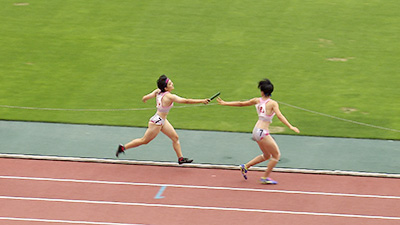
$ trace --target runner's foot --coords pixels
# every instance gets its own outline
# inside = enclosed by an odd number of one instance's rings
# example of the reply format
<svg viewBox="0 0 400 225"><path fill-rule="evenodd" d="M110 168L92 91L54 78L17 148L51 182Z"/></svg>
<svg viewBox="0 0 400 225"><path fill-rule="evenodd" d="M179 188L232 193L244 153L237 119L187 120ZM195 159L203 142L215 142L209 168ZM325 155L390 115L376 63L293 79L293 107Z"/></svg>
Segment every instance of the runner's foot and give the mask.
<svg viewBox="0 0 400 225"><path fill-rule="evenodd" d="M245 180L246 179L247 181L247 174L248 170L246 166L243 164L241 164L240 167L241 172Z"/></svg>
<svg viewBox="0 0 400 225"><path fill-rule="evenodd" d="M187 163L191 163L194 161L191 159L181 157L178 159L178 163L181 164Z"/></svg>
<svg viewBox="0 0 400 225"><path fill-rule="evenodd" d="M124 145L120 144L119 143L118 149L116 153L116 157L119 157L119 154L124 153L125 155L125 149Z"/></svg>
<svg viewBox="0 0 400 225"><path fill-rule="evenodd" d="M270 184L274 185L279 183L278 182L271 179L272 178L261 177L260 181L262 185L263 184L268 184L272 185Z"/></svg>

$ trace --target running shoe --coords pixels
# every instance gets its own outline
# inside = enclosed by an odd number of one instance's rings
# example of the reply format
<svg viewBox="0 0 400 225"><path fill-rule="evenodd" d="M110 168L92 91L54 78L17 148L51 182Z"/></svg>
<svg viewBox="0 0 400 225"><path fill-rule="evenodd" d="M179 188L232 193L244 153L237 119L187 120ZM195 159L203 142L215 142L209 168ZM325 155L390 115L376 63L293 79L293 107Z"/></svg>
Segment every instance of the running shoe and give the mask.
<svg viewBox="0 0 400 225"><path fill-rule="evenodd" d="M261 177L260 182L262 183L260 184L264 184L273 185L278 184L278 182L271 179L272 178Z"/></svg>
<svg viewBox="0 0 400 225"><path fill-rule="evenodd" d="M247 174L248 170L246 166L243 164L241 164L240 167L241 172L245 180L246 179L247 181Z"/></svg>
<svg viewBox="0 0 400 225"><path fill-rule="evenodd" d="M125 149L124 145L120 144L119 143L118 149L116 153L116 157L119 157L119 154L124 153L125 155Z"/></svg>
<svg viewBox="0 0 400 225"><path fill-rule="evenodd" d="M181 164L187 163L191 163L194 161L191 159L181 157L178 159L178 163Z"/></svg>

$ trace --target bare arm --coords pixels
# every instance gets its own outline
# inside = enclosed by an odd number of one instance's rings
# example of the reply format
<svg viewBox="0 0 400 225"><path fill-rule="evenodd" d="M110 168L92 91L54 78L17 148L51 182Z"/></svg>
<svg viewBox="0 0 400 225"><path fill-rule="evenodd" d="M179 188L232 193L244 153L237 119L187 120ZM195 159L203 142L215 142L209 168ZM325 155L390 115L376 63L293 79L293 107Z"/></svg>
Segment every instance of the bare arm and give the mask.
<svg viewBox="0 0 400 225"><path fill-rule="evenodd" d="M235 106L239 107L255 105L258 104L258 100L259 99L255 98L245 101L236 101L226 102L220 98L218 96L217 100L220 105L229 106Z"/></svg>
<svg viewBox="0 0 400 225"><path fill-rule="evenodd" d="M198 104L200 103L207 104L209 103L209 99L189 99L180 97L174 94L169 94L171 95L168 95L169 100L171 100L171 102L175 102L183 104Z"/></svg>
<svg viewBox="0 0 400 225"><path fill-rule="evenodd" d="M273 110L280 121L290 128L292 130L297 133L300 133L299 129L296 127L292 126L286 118L281 112L279 108L279 107L278 103L274 101L273 104Z"/></svg>
<svg viewBox="0 0 400 225"><path fill-rule="evenodd" d="M160 91L159 89L155 89L155 90L148 94L142 97L142 101L145 102L150 99L153 98L157 97L156 96Z"/></svg>

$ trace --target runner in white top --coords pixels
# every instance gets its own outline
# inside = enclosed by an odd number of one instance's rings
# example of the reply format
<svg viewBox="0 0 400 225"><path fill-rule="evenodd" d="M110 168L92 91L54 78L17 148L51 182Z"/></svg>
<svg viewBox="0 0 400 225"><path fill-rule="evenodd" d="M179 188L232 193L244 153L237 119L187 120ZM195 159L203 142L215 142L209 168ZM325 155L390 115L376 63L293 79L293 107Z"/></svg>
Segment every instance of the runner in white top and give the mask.
<svg viewBox="0 0 400 225"><path fill-rule="evenodd" d="M271 94L273 91L273 84L267 79L260 81L258 87L261 91L261 98L255 98L245 101L238 101L226 102L219 98L217 99L220 105L233 106L248 106L255 105L256 107L259 118L253 130L252 137L258 144L263 153L245 164L240 165L243 177L247 180L247 172L250 167L269 159L268 165L263 177L260 180L262 184L277 184L277 182L269 178L270 174L280 158L280 152L278 146L273 138L269 134L268 128L275 114L281 122L297 133L300 133L299 129L291 125L279 109L278 103L270 98Z"/></svg>
<svg viewBox="0 0 400 225"><path fill-rule="evenodd" d="M163 75L158 78L157 85L159 87L147 95L143 96L142 101L145 102L150 99L156 98L156 105L157 111L153 117L151 117L148 126L148 128L143 137L135 139L128 143L124 145L120 144L116 153L117 157L127 149L137 147L144 144L147 144L151 141L158 135L160 131L166 135L172 140L174 149L178 158L178 164L187 163L191 163L193 160L183 157L178 135L173 127L167 119L167 115L172 107L174 102L185 104L196 104L200 103L207 104L209 103L209 99L189 99L183 98L171 93L174 88L173 83L167 76Z"/></svg>

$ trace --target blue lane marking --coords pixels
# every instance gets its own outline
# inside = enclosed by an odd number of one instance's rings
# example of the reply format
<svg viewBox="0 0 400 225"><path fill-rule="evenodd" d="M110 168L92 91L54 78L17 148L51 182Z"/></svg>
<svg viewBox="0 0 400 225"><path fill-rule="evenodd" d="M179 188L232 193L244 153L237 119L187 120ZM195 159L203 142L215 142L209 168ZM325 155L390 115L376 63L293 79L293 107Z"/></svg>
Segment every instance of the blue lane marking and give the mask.
<svg viewBox="0 0 400 225"><path fill-rule="evenodd" d="M158 192L154 198L155 199L161 199L165 197L163 196L162 195L166 188L166 186L161 186L160 190Z"/></svg>

